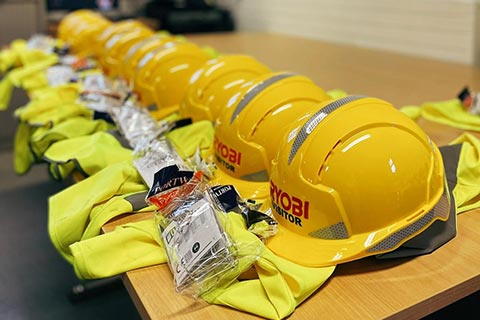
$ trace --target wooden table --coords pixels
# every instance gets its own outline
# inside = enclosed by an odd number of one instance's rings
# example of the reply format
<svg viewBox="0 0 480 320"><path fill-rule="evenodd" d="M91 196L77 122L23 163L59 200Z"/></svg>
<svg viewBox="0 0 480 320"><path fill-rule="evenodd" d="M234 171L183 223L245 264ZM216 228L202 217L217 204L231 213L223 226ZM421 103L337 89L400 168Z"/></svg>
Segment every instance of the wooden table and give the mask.
<svg viewBox="0 0 480 320"><path fill-rule="evenodd" d="M290 319L417 319L434 312L479 290L480 284L480 210L474 210L458 215L458 236L431 254L410 259L379 261L371 257L338 266L333 275L318 291L296 309ZM473 90L480 89L480 70L464 65L442 62L379 51L325 43L281 35L249 33L239 34L190 35L188 39L200 45L208 45L224 53L239 53L250 54L271 67L274 71L287 70L309 77L326 90L338 88L352 94L360 94L384 98L399 107L409 104L419 104L426 101L438 101L454 98L464 85L469 85ZM174 292L172 276L166 264L129 271L123 276L125 284L143 319L247 319L258 317L221 306L211 305L178 295ZM438 145L445 145L464 131L422 120L419 123ZM127 217L106 226L106 230L133 218Z"/></svg>

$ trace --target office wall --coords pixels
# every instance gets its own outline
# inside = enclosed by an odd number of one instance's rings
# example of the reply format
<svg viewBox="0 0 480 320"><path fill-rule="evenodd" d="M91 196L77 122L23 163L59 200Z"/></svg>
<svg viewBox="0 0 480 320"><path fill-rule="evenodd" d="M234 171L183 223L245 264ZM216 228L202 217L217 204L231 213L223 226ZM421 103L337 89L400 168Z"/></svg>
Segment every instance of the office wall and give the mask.
<svg viewBox="0 0 480 320"><path fill-rule="evenodd" d="M15 39L21 38L25 39L36 33L45 32L47 28L46 17L45 4L43 0L0 0L0 46L6 45Z"/></svg>
<svg viewBox="0 0 480 320"><path fill-rule="evenodd" d="M394 51L407 54L425 56L442 60L471 64L478 63L475 52L480 52L476 45L478 36L475 31L480 24L476 18L479 14L478 1L474 0L217 0L218 4L230 9L234 15L238 31L259 31L278 32L323 40Z"/></svg>

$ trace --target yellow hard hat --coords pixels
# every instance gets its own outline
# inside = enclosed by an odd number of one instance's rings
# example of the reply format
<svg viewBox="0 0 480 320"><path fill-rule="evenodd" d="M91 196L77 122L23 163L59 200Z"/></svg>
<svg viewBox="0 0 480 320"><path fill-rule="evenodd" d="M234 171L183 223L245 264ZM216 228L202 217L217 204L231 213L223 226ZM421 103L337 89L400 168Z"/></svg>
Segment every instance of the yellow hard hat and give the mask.
<svg viewBox="0 0 480 320"><path fill-rule="evenodd" d="M57 33L56 37L62 40L67 41L69 40L71 33L76 28L80 27L84 24L86 20L99 19L97 20L105 19L101 15L91 10L85 9L79 9L81 10L76 10L69 13L64 16L60 21L57 28Z"/></svg>
<svg viewBox="0 0 480 320"><path fill-rule="evenodd" d="M182 116L191 118L193 121L208 120L214 121L218 116L230 97L239 90L240 86L246 82L263 74L272 72L269 68L251 56L234 54L227 54L214 59L209 60L199 69L193 74L189 82L185 95L180 104L179 111Z"/></svg>
<svg viewBox="0 0 480 320"><path fill-rule="evenodd" d="M100 62L106 74L111 77L114 77L120 74L122 64L124 63L126 54L131 46L153 35L153 31L145 26L145 27L136 28L131 32L123 33L115 35L107 42L102 56Z"/></svg>
<svg viewBox="0 0 480 320"><path fill-rule="evenodd" d="M82 24L82 27L76 28L76 32L73 32L69 43L71 48L72 53L82 57L95 55L95 47L92 43L92 39L97 35L102 32L109 27L112 23L107 20L101 20L91 24Z"/></svg>
<svg viewBox="0 0 480 320"><path fill-rule="evenodd" d="M175 104L179 104L183 96L190 77L198 68L211 57L199 47L191 42L184 42L175 41L168 42L152 51L139 62L136 70L137 72L134 84L134 91L139 94L141 103L146 106L156 103L158 108L170 107Z"/></svg>
<svg viewBox="0 0 480 320"><path fill-rule="evenodd" d="M278 233L266 241L268 248L278 255L299 264L312 267L329 266L391 251L423 231L436 220L446 221L449 215L450 203L442 158L438 148L417 124L390 104L380 99L357 96L346 97L320 104L317 112L301 124L292 125L283 137L283 141L273 162L270 181L271 202L274 215L279 224Z"/></svg>
<svg viewBox="0 0 480 320"><path fill-rule="evenodd" d="M175 37L166 32L157 33L159 32L138 42L129 48L125 56L125 59L121 66L121 73L125 79L129 82L133 81L136 67L141 59L149 52L169 41L174 41Z"/></svg>
<svg viewBox="0 0 480 320"><path fill-rule="evenodd" d="M68 43L71 47L72 52L79 55L88 55L94 52L92 44L92 38L101 33L112 23L101 15L95 12L88 10L78 10L69 14L61 20L57 30L57 37L66 43Z"/></svg>
<svg viewBox="0 0 480 320"><path fill-rule="evenodd" d="M98 59L101 59L103 53L109 40L114 36L119 34L131 32L138 28L145 28L145 24L144 24L138 20L132 19L127 19L116 22L112 23L112 24L100 33L93 39L93 43L95 55Z"/></svg>
<svg viewBox="0 0 480 320"><path fill-rule="evenodd" d="M250 198L254 196L258 199L263 195L257 194L253 195L247 194L245 184L256 182L268 184L269 178L270 164L275 156L286 126L297 118L306 117L312 112L317 104L330 98L323 90L307 77L286 72L276 72L262 75L244 84L242 89L230 99L215 122L214 158L217 168L213 181L222 184L233 183L243 197ZM268 198L268 191L263 197Z"/></svg>

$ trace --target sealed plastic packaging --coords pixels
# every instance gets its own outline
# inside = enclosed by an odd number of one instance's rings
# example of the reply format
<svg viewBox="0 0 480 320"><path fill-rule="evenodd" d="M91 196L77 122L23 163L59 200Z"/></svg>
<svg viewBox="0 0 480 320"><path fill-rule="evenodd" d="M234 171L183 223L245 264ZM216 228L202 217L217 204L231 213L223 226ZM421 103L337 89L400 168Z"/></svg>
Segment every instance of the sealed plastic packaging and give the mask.
<svg viewBox="0 0 480 320"><path fill-rule="evenodd" d="M135 101L127 100L124 104L118 107L112 107L109 111L114 121L124 137L126 138L132 148L136 149L138 144L146 143L160 136L170 129L168 122L158 122L150 116L148 110L137 105Z"/></svg>
<svg viewBox="0 0 480 320"><path fill-rule="evenodd" d="M176 291L183 294L188 294L196 297L220 284L222 272L235 267L236 263L232 250L232 243L224 231L223 224L220 220L219 211L214 207L208 192L208 186L197 175L181 187L176 198L158 212L157 219L161 235L164 242L171 271L174 277Z"/></svg>
<svg viewBox="0 0 480 320"><path fill-rule="evenodd" d="M100 72L91 72L84 75L81 80L82 85L82 89L79 100L89 108L98 112L109 113L111 109L117 108L123 105L128 96L128 87L120 80L112 80L108 78Z"/></svg>
<svg viewBox="0 0 480 320"><path fill-rule="evenodd" d="M253 213L248 205L240 199L233 186L218 186L212 187L203 180L201 172L195 172L192 178L181 186L172 200L161 209L157 211L156 217L161 237L164 242L170 268L173 275L176 291L197 298L209 293L216 289L227 287L242 274L251 268L260 255L263 248L258 241L246 242L238 239L236 235L239 231L234 229L229 220L233 215L241 214L247 226L248 212ZM262 222L269 226L265 236L271 236L276 230L276 221L268 215L262 215L262 219L252 220L250 226L258 225Z"/></svg>
<svg viewBox="0 0 480 320"><path fill-rule="evenodd" d="M242 199L233 185L217 185L210 188L212 196L211 198L215 201L217 207L224 212L234 212L242 215L246 225L247 230L258 236L262 241L276 234L278 222L274 218L270 208L265 212L260 211L259 209L261 205L252 200L246 200Z"/></svg>
<svg viewBox="0 0 480 320"><path fill-rule="evenodd" d="M151 188L155 185L155 174L164 168L175 165L181 170L188 170L187 166L174 150L170 142L166 139L149 139L145 137L139 140L133 151L134 165L139 172L147 186Z"/></svg>

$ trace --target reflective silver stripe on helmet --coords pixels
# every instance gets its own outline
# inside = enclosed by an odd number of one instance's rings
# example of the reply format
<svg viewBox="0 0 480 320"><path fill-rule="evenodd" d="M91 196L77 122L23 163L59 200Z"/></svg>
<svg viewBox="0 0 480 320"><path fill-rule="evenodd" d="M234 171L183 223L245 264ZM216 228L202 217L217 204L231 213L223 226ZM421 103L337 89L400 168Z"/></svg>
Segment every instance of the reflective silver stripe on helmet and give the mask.
<svg viewBox="0 0 480 320"><path fill-rule="evenodd" d="M301 146L304 142L308 136L316 127L326 116L340 107L346 104L359 99L366 98L363 96L348 96L337 100L327 105L318 111L304 124L299 132L295 138L288 160L289 165L293 159Z"/></svg>
<svg viewBox="0 0 480 320"><path fill-rule="evenodd" d="M156 36L149 37L140 41L132 46L128 51L125 57L125 61L129 61L135 52L137 51L143 46L149 43L149 42L153 42L155 40L160 39L160 37L155 35Z"/></svg>
<svg viewBox="0 0 480 320"><path fill-rule="evenodd" d="M231 118L230 123L231 124L242 110L247 106L249 102L255 98L259 93L271 85L277 82L286 78L294 76L296 74L288 73L282 73L284 74L275 75L256 85L244 95L238 104L233 113Z"/></svg>
<svg viewBox="0 0 480 320"><path fill-rule="evenodd" d="M150 51L146 52L141 58L137 64L136 69L137 71L145 66L147 63L149 61L158 53L162 51L171 47L173 47L179 43L178 41L174 40L165 43L159 47L154 48Z"/></svg>
<svg viewBox="0 0 480 320"><path fill-rule="evenodd" d="M316 238L327 239L346 239L350 236L349 235L344 223L340 222L333 225L309 233L309 235Z"/></svg>

